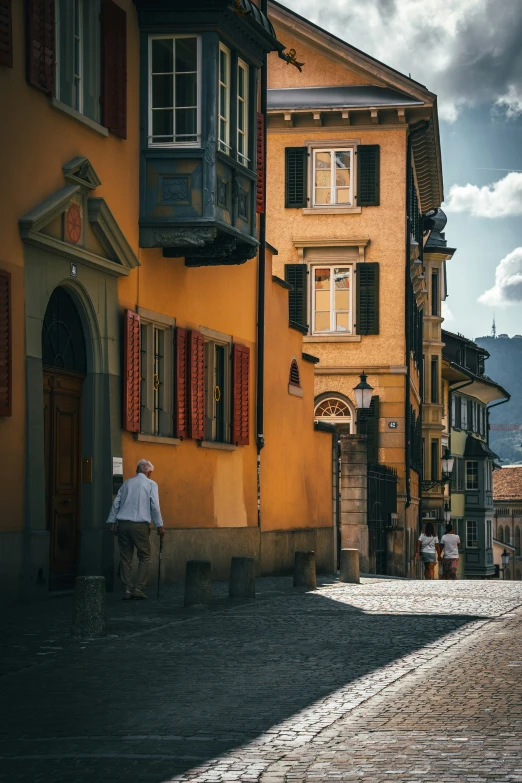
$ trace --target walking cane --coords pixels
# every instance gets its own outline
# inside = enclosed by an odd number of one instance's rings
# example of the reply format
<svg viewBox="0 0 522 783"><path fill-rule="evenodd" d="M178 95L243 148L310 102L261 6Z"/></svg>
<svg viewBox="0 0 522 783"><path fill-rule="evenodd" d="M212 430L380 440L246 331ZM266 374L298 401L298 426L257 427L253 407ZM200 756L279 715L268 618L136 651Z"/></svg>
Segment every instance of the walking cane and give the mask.
<svg viewBox="0 0 522 783"><path fill-rule="evenodd" d="M161 567L162 553L163 541L163 537L161 537L160 540L159 551L158 566L158 570L157 593L157 599L159 599L160 591L160 585Z"/></svg>

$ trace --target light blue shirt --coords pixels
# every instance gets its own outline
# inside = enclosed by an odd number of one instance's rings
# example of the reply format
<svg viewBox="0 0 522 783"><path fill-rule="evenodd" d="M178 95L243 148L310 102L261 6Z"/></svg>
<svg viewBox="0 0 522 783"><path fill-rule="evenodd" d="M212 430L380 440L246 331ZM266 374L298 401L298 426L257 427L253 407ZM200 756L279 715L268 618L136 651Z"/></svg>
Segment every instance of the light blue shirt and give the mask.
<svg viewBox="0 0 522 783"><path fill-rule="evenodd" d="M158 485L142 473L138 474L124 482L115 499L106 524L114 524L119 520L147 523L153 522L156 527L164 526L161 514L159 500Z"/></svg>

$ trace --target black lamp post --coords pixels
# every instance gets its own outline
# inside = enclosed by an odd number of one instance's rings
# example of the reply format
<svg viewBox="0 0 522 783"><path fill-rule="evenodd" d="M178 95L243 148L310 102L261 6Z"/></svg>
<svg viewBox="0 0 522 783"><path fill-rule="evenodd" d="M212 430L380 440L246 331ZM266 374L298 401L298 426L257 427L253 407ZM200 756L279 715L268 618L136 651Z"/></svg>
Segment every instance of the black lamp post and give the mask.
<svg viewBox="0 0 522 783"><path fill-rule="evenodd" d="M508 568L510 559L510 555L505 548L501 555L502 567L500 570L502 571L503 577L501 578L505 579L505 573Z"/></svg>

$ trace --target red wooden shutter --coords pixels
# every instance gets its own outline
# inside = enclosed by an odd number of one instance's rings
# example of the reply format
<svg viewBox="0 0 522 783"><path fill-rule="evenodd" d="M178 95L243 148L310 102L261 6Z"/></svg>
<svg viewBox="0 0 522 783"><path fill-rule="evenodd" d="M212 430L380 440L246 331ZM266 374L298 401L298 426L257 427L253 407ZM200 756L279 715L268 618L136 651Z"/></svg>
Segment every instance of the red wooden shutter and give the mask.
<svg viewBox="0 0 522 783"><path fill-rule="evenodd" d="M54 16L55 0L28 0L28 80L30 84L50 95L54 94L55 44L55 33Z"/></svg>
<svg viewBox="0 0 522 783"><path fill-rule="evenodd" d="M102 92L103 123L111 133L124 139L127 137L126 126L127 80L126 47L126 12L112 0L103 0L102 13L102 41L103 63Z"/></svg>
<svg viewBox="0 0 522 783"><path fill-rule="evenodd" d="M123 412L123 429L130 432L139 432L140 428L140 315L127 309L124 315L124 369Z"/></svg>
<svg viewBox="0 0 522 783"><path fill-rule="evenodd" d="M175 401L174 424L174 431L175 437L182 438L189 438L188 399L188 330L181 328L177 328L175 332Z"/></svg>
<svg viewBox="0 0 522 783"><path fill-rule="evenodd" d="M233 362L232 372L233 376L233 383L232 438L232 442L238 445L249 445L249 380L250 348L242 345L234 344L232 356Z"/></svg>
<svg viewBox="0 0 522 783"><path fill-rule="evenodd" d="M0 64L9 67L13 68L12 30L12 7L11 0L5 0L0 3Z"/></svg>
<svg viewBox="0 0 522 783"><path fill-rule="evenodd" d="M205 433L205 398L204 389L205 361L204 338L202 334L196 331L192 330L188 334L188 350L189 380L190 384L189 393L189 437L199 440L203 440Z"/></svg>
<svg viewBox="0 0 522 783"><path fill-rule="evenodd" d="M265 189L265 148L264 125L264 115L258 112L257 117L257 173L256 198L256 213L264 213Z"/></svg>
<svg viewBox="0 0 522 783"><path fill-rule="evenodd" d="M12 416L12 338L11 315L11 277L9 272L0 270L0 416Z"/></svg>

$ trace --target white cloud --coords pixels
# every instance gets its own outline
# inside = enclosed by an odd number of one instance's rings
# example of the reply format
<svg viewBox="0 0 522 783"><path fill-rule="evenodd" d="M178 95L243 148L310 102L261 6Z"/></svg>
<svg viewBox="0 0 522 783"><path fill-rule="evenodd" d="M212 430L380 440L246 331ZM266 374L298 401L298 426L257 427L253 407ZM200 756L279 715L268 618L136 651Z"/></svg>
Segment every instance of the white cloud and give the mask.
<svg viewBox="0 0 522 783"><path fill-rule="evenodd" d="M482 187L470 184L464 186L454 185L450 188L448 199L444 207L449 213L466 212L476 217L495 218L522 215L522 173L516 172L511 172L498 181Z"/></svg>
<svg viewBox="0 0 522 783"><path fill-rule="evenodd" d="M458 0L377 0L330 0L326 3L315 0L282 0L283 4L356 47L425 85L438 95L440 117L451 122L456 119L461 109L467 106L488 105L512 118L520 112L522 94L513 85L522 84L522 2L516 0Z"/></svg>
<svg viewBox="0 0 522 783"><path fill-rule="evenodd" d="M496 269L495 276L495 285L479 297L479 303L491 306L518 304L522 303L522 246L514 250L501 260Z"/></svg>
<svg viewBox="0 0 522 783"><path fill-rule="evenodd" d="M507 92L499 97L495 102L495 106L498 107L499 111L504 113L508 119L515 119L522 114L522 93L515 85L511 84L508 88Z"/></svg>
<svg viewBox="0 0 522 783"><path fill-rule="evenodd" d="M444 301L442 303L441 310L441 314L445 322L449 322L454 321L454 316L448 304Z"/></svg>

